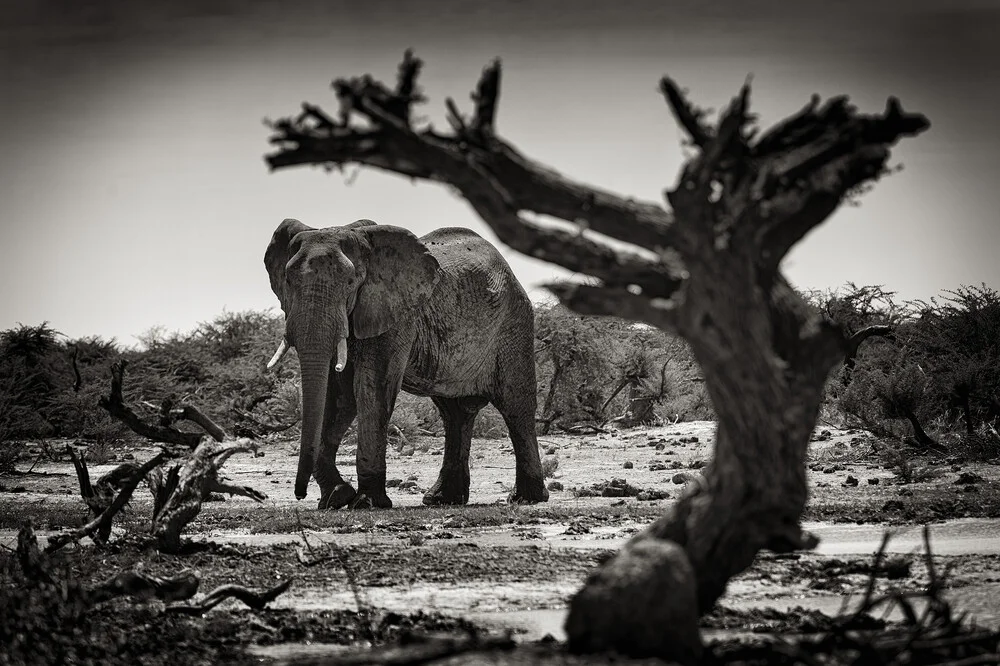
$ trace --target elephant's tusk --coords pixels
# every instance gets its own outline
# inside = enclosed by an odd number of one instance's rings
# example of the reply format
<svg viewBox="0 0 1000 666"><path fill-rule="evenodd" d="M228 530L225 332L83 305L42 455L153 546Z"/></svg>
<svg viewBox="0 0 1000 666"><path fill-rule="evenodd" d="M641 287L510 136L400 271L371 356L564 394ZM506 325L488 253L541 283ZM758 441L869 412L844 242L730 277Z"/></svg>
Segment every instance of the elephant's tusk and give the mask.
<svg viewBox="0 0 1000 666"><path fill-rule="evenodd" d="M277 350L271 359L267 364L266 368L269 370L273 368L282 358L288 352L289 346L287 340L283 338Z"/></svg>
<svg viewBox="0 0 1000 666"><path fill-rule="evenodd" d="M335 372L342 372L346 366L347 360L347 339L342 337L338 342L337 351L337 362L335 366Z"/></svg>

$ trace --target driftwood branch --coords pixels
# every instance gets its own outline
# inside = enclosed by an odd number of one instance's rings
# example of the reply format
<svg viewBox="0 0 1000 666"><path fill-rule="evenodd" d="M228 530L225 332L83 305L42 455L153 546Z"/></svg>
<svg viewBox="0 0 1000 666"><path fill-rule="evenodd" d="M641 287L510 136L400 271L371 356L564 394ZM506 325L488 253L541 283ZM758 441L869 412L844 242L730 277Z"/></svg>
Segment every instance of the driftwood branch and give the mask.
<svg viewBox="0 0 1000 666"><path fill-rule="evenodd" d="M208 491L214 490L247 496L256 501L267 499L265 494L248 487L229 486L217 480L219 469L231 455L242 452L256 452L257 448L253 442L245 439L226 444L221 444L208 438L203 438L202 443L179 465L150 476L149 482L154 495L154 512L151 532L156 537L159 551L176 554L181 548L181 535L187 524L197 516Z"/></svg>
<svg viewBox="0 0 1000 666"><path fill-rule="evenodd" d="M86 524L78 528L51 537L45 549L46 553L54 552L68 543L76 541L84 537L93 537L98 534L98 540L102 540L100 535L110 535L111 526L113 519L130 500L136 488L149 472L177 453L166 449L162 449L155 456L138 467L128 480L121 483L121 489L110 506Z"/></svg>
<svg viewBox="0 0 1000 666"><path fill-rule="evenodd" d="M227 599L234 598L251 608L255 610L261 610L292 586L293 579L289 579L273 587L265 590L254 589L234 584L219 586L196 603L188 604L171 604L165 608L164 612L198 616L203 615L216 606Z"/></svg>
<svg viewBox="0 0 1000 666"><path fill-rule="evenodd" d="M120 421L136 433L154 441L181 445L193 448L198 445L201 438L200 434L179 431L171 427L160 426L147 423L142 419L125 403L122 391L124 374L127 366L127 360L122 359L112 364L111 371L112 377L110 394L100 398L99 405L104 409L114 418Z"/></svg>
<svg viewBox="0 0 1000 666"><path fill-rule="evenodd" d="M142 599L154 598L167 602L190 599L197 592L200 582L198 575L189 569L174 576L156 576L140 571L128 571L122 572L90 588L88 595L90 603L95 604L102 603L116 597L125 596Z"/></svg>
<svg viewBox="0 0 1000 666"><path fill-rule="evenodd" d="M175 603L192 599L199 589L200 579L197 573L188 568L173 576L155 576L143 571L136 570L120 572L103 581L82 590L82 601L89 606L94 606L122 596L144 599L155 598L167 603L164 612L194 615L202 615L226 599L235 598L251 608L259 611L289 588L294 579L287 580L267 590L257 590L238 585L224 585L217 588L196 603L187 604ZM23 573L28 580L52 585L59 582L49 569L44 556L39 550L31 522L27 520L18 533L17 557Z"/></svg>
<svg viewBox="0 0 1000 666"><path fill-rule="evenodd" d="M841 96L821 104L818 98L784 121L761 131L751 110L749 80L711 125L670 79L661 80L661 92L697 149L666 196L671 212L655 203L635 201L574 181L524 156L496 133L493 126L499 93L500 63L485 68L474 97L478 111L467 121L452 104L452 135L414 126L407 110L414 100L397 86L396 92L366 76L335 81L343 120L333 128L286 119L271 124L274 152L265 157L272 170L299 165L358 164L453 186L503 243L515 250L592 277L587 285L550 285L561 302L581 314L621 316L678 332L692 347L718 418L714 463L669 511L597 570L571 602L566 628L571 650L588 652L612 649L635 656L653 655L690 663L702 655L697 618L715 605L731 577L744 570L763 547L807 547L815 542L799 526L806 499L805 457L829 371L844 359L847 344L843 332L805 302L781 274L780 263L791 248L811 230L822 224L852 191L885 175L890 148L901 138L918 134L929 126L923 115L905 113L893 97L882 114L861 114ZM629 244L623 249L591 234L536 224L525 212L549 216Z"/></svg>
<svg viewBox="0 0 1000 666"><path fill-rule="evenodd" d="M77 454L76 447L67 444L67 451L73 463L78 479L82 498L90 510L92 516L97 519L113 504L116 494L129 480L134 478L139 469L137 465L130 463L124 463L99 478L95 485L91 483L88 467L85 460ZM97 541L106 542L110 536L111 526L111 520L101 522L97 531Z"/></svg>

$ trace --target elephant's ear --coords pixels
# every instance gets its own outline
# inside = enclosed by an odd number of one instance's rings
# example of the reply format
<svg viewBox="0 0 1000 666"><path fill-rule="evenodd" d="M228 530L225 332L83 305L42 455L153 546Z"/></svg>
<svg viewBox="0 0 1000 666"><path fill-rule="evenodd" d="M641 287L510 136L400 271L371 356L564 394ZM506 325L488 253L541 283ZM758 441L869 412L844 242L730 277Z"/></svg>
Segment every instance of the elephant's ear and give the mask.
<svg viewBox="0 0 1000 666"><path fill-rule="evenodd" d="M291 256L289 247L293 238L300 232L312 229L296 219L286 218L278 226L273 234L264 256L264 261L270 280L272 290L279 299L284 309L285 305L284 286L285 278L285 268Z"/></svg>
<svg viewBox="0 0 1000 666"><path fill-rule="evenodd" d="M422 306L430 296L440 277L440 268L437 260L412 232L399 227L375 224L354 229L371 249L365 266L366 276L358 291L355 306L351 314L354 337L369 338L384 333L402 322Z"/></svg>

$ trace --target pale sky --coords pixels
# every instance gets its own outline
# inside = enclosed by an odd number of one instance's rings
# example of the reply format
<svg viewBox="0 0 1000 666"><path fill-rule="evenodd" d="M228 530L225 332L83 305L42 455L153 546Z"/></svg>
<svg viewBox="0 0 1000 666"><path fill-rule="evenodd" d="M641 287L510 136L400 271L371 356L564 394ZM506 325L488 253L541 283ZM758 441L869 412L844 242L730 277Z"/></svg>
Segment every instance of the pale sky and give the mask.
<svg viewBox="0 0 1000 666"><path fill-rule="evenodd" d="M443 128L444 96L451 95L464 109L482 67L498 55L505 66L497 130L521 150L574 178L662 204L662 190L673 185L682 162L679 132L656 88L662 74L670 74L703 106L723 107L752 72L752 107L767 125L803 107L812 93L847 94L865 111L881 111L889 94L931 119L931 130L896 147L892 161L906 167L863 198L861 208L842 208L785 260L786 272L798 287L821 290L846 283L881 284L907 298L926 298L964 283L1000 287L1000 138L995 121L1000 99L1000 4L994 0L895 0L702 2L694 0L547 1L441 0L415 2L316 0L148 0L6 0L0 23L0 329L45 321L71 337L98 335L128 344L155 325L185 332L227 310L278 308L261 260L271 233L285 216L319 227L365 218L409 228L420 236L440 226L465 226L496 240L467 204L444 188L366 169L349 185L344 176L302 167L269 174L262 157L270 149L262 119L296 114L303 100L336 110L330 80L368 72L391 82L404 49L411 46L426 63L421 81L431 102L417 110ZM501 247L526 289L566 273Z"/></svg>

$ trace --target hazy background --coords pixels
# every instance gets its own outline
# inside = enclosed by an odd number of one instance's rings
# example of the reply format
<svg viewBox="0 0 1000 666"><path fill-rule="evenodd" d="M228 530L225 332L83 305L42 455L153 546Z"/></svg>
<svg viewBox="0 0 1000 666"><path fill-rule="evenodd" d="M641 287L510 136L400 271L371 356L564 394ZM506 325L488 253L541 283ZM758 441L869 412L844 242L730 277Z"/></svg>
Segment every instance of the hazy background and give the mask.
<svg viewBox="0 0 1000 666"><path fill-rule="evenodd" d="M640 0L550 2L334 0L43 1L7 0L0 11L0 328L45 321L72 337L95 334L129 343L153 325L185 331L223 311L277 307L261 259L272 231L285 216L316 226L347 223L363 216L424 234L439 226L464 225L495 238L464 202L436 184L418 184L384 173L363 170L351 186L342 175L302 167L269 174L262 156L271 150L261 119L295 114L305 99L335 110L330 80L367 72L388 81L407 46L427 62L421 82L431 101L418 111L443 127L443 97L451 94L464 109L483 64L500 55L505 67L497 129L524 152L573 177L630 195L662 202L662 190L673 184L681 164L680 134L655 86L665 72L690 90L694 102L717 109L728 102L748 73L754 73L753 108L767 125L800 108L814 91L826 96L847 93L863 110L881 111L889 94L931 118L932 130L893 151L906 168L864 197L861 208L844 208L796 249L784 264L791 279L801 288L828 288L845 283L882 284L906 298L926 298L963 283L999 285L1000 137L994 120L1000 99L1000 4L993 0L854 0L835 2ZM564 272L503 249L519 278L529 289Z"/></svg>

